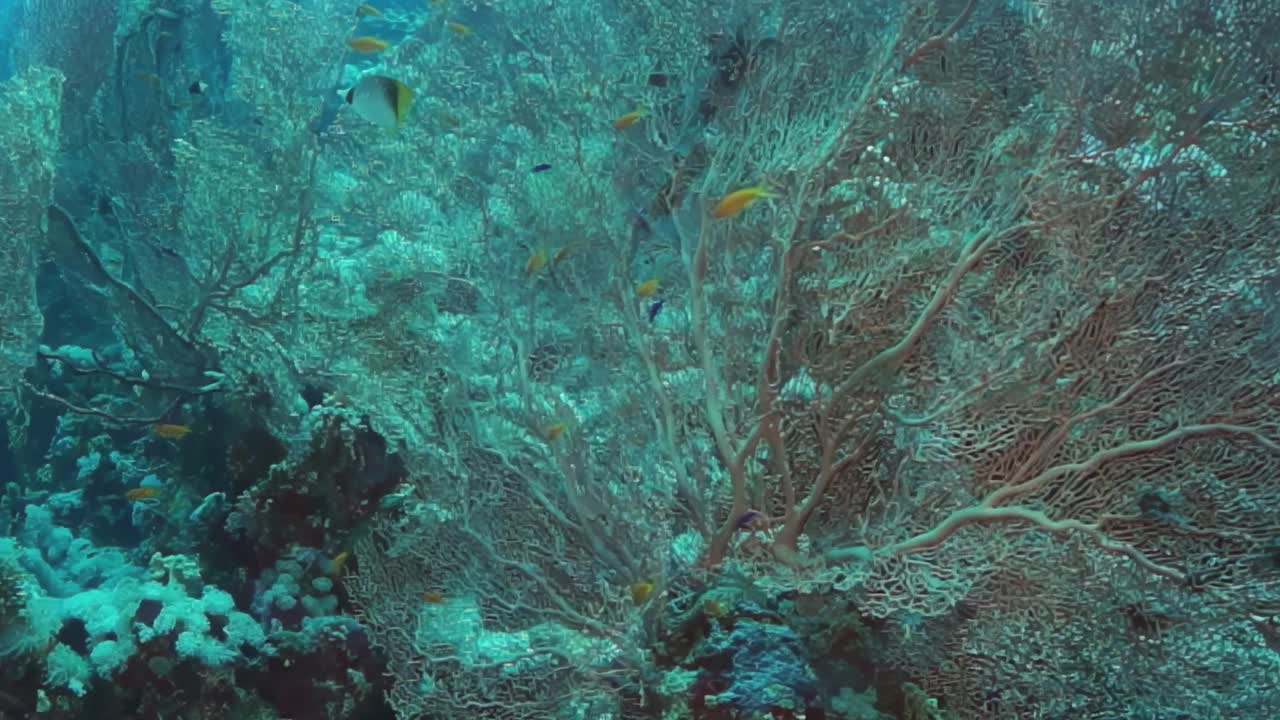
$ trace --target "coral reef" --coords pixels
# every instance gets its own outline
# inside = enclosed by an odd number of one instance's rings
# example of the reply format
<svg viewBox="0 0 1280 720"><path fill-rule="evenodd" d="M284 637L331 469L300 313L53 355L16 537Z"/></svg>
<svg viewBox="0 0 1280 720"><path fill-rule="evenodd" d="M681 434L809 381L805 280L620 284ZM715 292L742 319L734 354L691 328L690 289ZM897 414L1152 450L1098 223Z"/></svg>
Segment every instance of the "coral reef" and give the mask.
<svg viewBox="0 0 1280 720"><path fill-rule="evenodd" d="M0 296L0 717L585 720L987 720L1043 718L1280 718L1275 682L1280 575L1280 54L1280 7L1244 0L849 1L373 2L323 0L41 0L0 5Z"/></svg>

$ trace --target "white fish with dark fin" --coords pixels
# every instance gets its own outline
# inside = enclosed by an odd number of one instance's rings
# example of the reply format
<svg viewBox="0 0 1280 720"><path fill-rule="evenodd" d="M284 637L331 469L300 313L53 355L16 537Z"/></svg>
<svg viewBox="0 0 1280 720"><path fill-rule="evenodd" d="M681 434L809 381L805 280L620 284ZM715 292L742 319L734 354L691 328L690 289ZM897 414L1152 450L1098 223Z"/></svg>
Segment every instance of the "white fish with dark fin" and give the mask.
<svg viewBox="0 0 1280 720"><path fill-rule="evenodd" d="M397 128L407 115L414 99L413 92L405 85L399 81L385 76L372 75L364 77L346 93L346 101L354 109L356 113L373 124L386 128Z"/></svg>
<svg viewBox="0 0 1280 720"><path fill-rule="evenodd" d="M190 94L197 95L204 94L207 90L209 86L201 80L195 80L188 88Z"/></svg>

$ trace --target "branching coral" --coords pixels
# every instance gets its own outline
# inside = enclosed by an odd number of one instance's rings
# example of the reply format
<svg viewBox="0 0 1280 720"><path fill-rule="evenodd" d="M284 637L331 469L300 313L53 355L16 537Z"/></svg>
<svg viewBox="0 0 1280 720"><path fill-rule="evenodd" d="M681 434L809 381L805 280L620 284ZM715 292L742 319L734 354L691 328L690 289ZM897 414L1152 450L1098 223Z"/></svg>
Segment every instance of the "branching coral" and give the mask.
<svg viewBox="0 0 1280 720"><path fill-rule="evenodd" d="M61 72L45 67L32 67L0 88L0 92L14 117L0 132L0 230L7 239L0 249L0 261L7 270L6 290L0 298L0 377L13 379L32 362L42 320L35 303L36 256L44 205L52 199L60 120L59 100L64 79Z"/></svg>

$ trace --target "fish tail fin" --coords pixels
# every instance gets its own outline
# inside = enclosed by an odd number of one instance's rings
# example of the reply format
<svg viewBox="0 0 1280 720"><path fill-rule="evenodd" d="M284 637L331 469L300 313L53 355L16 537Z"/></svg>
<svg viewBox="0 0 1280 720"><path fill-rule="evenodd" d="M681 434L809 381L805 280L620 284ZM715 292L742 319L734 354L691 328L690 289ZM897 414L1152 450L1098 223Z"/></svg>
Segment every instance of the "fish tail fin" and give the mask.
<svg viewBox="0 0 1280 720"><path fill-rule="evenodd" d="M398 83L397 87L396 106L396 118L398 124L404 121L414 101L414 96L412 90L402 83Z"/></svg>

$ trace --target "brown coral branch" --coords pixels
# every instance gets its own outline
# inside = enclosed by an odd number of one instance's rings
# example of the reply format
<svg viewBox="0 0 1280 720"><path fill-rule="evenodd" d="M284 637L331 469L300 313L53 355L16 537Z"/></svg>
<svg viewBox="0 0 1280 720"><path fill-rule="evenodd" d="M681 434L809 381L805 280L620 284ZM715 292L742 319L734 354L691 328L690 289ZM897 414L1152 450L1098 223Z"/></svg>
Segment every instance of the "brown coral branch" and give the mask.
<svg viewBox="0 0 1280 720"><path fill-rule="evenodd" d="M919 62L925 54L941 47L967 22L976 6L976 0L969 0L962 12L940 33L929 38L906 57L901 68L903 72Z"/></svg>

